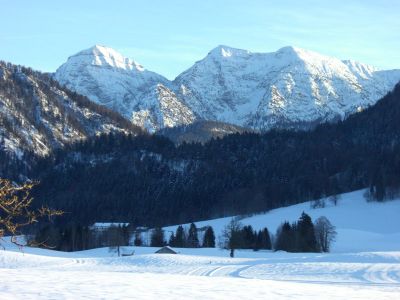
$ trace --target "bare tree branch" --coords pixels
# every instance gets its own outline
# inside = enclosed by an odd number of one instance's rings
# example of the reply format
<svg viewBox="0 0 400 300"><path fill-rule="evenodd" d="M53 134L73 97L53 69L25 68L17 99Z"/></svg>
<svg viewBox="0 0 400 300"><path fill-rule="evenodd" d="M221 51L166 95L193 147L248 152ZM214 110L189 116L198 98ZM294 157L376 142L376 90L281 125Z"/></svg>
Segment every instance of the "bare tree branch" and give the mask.
<svg viewBox="0 0 400 300"><path fill-rule="evenodd" d="M6 235L11 235L11 242L21 248L24 245L18 241L17 236L22 234L21 229L31 224L38 222L38 219L45 217L50 218L54 216L58 216L64 213L60 210L54 210L44 206L38 209L33 209L31 206L33 199L30 195L32 189L38 182L27 182L20 186L13 184L9 179L0 179L0 239Z"/></svg>

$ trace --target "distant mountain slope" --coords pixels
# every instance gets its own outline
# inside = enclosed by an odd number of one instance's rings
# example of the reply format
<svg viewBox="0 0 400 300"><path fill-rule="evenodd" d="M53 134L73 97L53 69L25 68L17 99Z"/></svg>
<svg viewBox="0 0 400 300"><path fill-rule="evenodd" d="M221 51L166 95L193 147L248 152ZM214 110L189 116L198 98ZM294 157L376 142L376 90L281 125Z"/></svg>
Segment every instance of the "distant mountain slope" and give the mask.
<svg viewBox="0 0 400 300"><path fill-rule="evenodd" d="M171 84L166 78L153 72L146 70L140 65L130 59L126 58L111 48L97 45L89 49L84 50L68 58L67 62L58 68L55 74L55 79L67 87L87 97L96 103L101 104L120 113L137 125L152 131L167 127L189 124L195 120L195 115L183 102L178 100L170 88Z"/></svg>
<svg viewBox="0 0 400 300"><path fill-rule="evenodd" d="M219 46L213 50L203 59L177 77L174 83L180 87L179 96L186 102L188 106L202 118L209 120L216 120L258 129L266 129L279 127L286 128L308 128L322 122L342 119L373 104L391 90L400 79L400 70L388 71L379 71L373 67L352 61L342 61L313 52L293 47L286 47L272 53L252 53L248 51L223 46Z"/></svg>
<svg viewBox="0 0 400 300"><path fill-rule="evenodd" d="M175 143L180 144L184 142L190 143L191 142L197 142L204 143L214 138L221 138L227 135L237 133L253 132L253 130L245 128L239 126L226 123L219 122L213 121L198 121L191 124L184 126L165 128L159 131L159 134L167 137Z"/></svg>
<svg viewBox="0 0 400 300"><path fill-rule="evenodd" d="M19 159L23 159L24 153L31 153L37 156L43 156L49 154L53 149L61 147L68 143L75 142L100 133L116 132L137 133L142 130L118 114L102 106L95 104L84 97L76 94L62 87L47 75L30 69L4 62L0 62L0 135L1 139L0 148L2 152L14 155Z"/></svg>
<svg viewBox="0 0 400 300"><path fill-rule="evenodd" d="M181 74L172 82L160 75L146 70L134 61L124 57L113 49L101 46L95 46L71 56L55 73L55 77L60 83L100 104L119 112L136 124L151 131L178 126L184 126L199 120L215 121L229 123L248 128L263 130L274 128L292 128L309 129L322 122L340 120L373 104L391 90L400 79L400 70L380 71L371 66L348 60L344 61L295 47L285 47L273 53L256 53L224 46L219 46L208 53L206 57Z"/></svg>

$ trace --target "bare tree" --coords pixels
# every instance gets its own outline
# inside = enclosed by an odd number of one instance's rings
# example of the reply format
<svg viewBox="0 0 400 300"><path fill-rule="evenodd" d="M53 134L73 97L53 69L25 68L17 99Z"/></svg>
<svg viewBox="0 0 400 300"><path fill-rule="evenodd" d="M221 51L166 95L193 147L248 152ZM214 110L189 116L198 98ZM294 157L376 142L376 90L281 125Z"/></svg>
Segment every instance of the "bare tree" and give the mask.
<svg viewBox="0 0 400 300"><path fill-rule="evenodd" d="M0 178L0 239L7 235L11 235L11 242L21 247L25 246L17 240L17 236L22 234L21 229L29 225L37 222L40 218L44 217L51 218L51 217L63 214L63 212L59 210L54 210L43 206L38 209L33 209L31 206L33 199L30 195L31 191L35 184L36 183L25 183L19 186L13 183L9 180ZM45 241L43 243L45 246Z"/></svg>
<svg viewBox="0 0 400 300"><path fill-rule="evenodd" d="M325 202L325 198L319 198L321 199L316 199L311 201L310 204L310 208L315 209L320 208L324 208L326 204Z"/></svg>
<svg viewBox="0 0 400 300"><path fill-rule="evenodd" d="M234 250L238 248L242 243L242 238L241 231L243 227L242 223L236 218L232 218L230 222L226 225L222 233L222 236L220 242L220 247L225 249L229 249L230 251L230 256L234 258Z"/></svg>
<svg viewBox="0 0 400 300"><path fill-rule="evenodd" d="M334 194L329 197L329 201L335 206L337 206L338 203L341 198L341 196L337 194Z"/></svg>
<svg viewBox="0 0 400 300"><path fill-rule="evenodd" d="M122 255L121 254L121 247L127 245L128 241L124 236L123 231L123 227L113 225L108 228L106 232L108 245L109 245L110 251L116 251L118 256Z"/></svg>
<svg viewBox="0 0 400 300"><path fill-rule="evenodd" d="M325 252L329 252L331 244L331 243L335 241L337 233L335 229L335 228L325 216L320 216L315 222L314 229L318 247L319 247L320 251Z"/></svg>
<svg viewBox="0 0 400 300"><path fill-rule="evenodd" d="M135 234L134 245L137 246L142 246L143 244L143 242L142 237L140 232L136 232Z"/></svg>

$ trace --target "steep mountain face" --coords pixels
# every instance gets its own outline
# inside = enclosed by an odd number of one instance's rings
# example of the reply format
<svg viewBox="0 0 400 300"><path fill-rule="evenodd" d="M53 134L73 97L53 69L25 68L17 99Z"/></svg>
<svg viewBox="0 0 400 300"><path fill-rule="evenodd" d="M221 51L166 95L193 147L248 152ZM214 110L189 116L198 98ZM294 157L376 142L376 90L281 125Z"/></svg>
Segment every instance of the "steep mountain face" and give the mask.
<svg viewBox="0 0 400 300"><path fill-rule="evenodd" d="M195 120L195 115L183 102L178 100L170 88L171 84L166 78L153 72L148 71L134 61L123 56L111 48L96 45L89 49L80 52L68 58L67 62L58 69L55 74L55 79L63 85L87 97L96 103L101 104L120 113L135 124L152 131L167 127L189 124Z"/></svg>
<svg viewBox="0 0 400 300"><path fill-rule="evenodd" d="M10 154L22 159L24 152L31 153L37 156L43 156L55 149L69 143L84 139L90 136L99 134L119 131L129 133L137 133L142 131L115 112L94 103L82 96L63 88L48 75L8 63L0 62L0 135L1 141L0 146L1 152Z"/></svg>
<svg viewBox="0 0 400 300"><path fill-rule="evenodd" d="M306 128L324 121L342 119L348 115L361 110L373 104L391 90L400 79L400 70L386 71L379 71L373 67L352 61L343 61L294 47L285 47L273 53L255 53L223 46L219 46L213 50L202 60L176 78L175 84L180 87L179 95L186 103L194 111L203 119L221 121L258 129L267 129L276 127L293 128Z"/></svg>
<svg viewBox="0 0 400 300"><path fill-rule="evenodd" d="M172 82L157 74L146 70L138 64L107 47L96 46L70 57L67 62L57 70L55 77L60 83L100 104L119 112L136 124L151 131L190 124L197 120L219 121L259 130L274 128L293 128L308 129L322 122L342 119L351 114L360 111L373 104L391 90L400 79L400 70L380 71L370 66L352 61L343 61L298 48L286 47L272 53L252 53L248 51L222 46L215 48L203 59L181 74Z"/></svg>

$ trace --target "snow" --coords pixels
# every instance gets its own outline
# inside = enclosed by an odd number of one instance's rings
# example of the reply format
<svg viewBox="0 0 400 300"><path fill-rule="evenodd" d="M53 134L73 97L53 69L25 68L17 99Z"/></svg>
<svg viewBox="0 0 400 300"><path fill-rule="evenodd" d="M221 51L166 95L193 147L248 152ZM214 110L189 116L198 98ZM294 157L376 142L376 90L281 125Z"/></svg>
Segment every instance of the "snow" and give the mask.
<svg viewBox="0 0 400 300"><path fill-rule="evenodd" d="M100 229L98 230L106 229L112 227L122 227L127 226L130 224L128 223L119 223L101 222L96 222L90 227L93 229Z"/></svg>
<svg viewBox="0 0 400 300"><path fill-rule="evenodd" d="M222 55L225 57L231 57L232 56L232 52L228 50L222 49Z"/></svg>
<svg viewBox="0 0 400 300"><path fill-rule="evenodd" d="M289 46L270 53L253 53L249 51L221 45L209 52L207 56L179 75L173 82L158 74L146 70L137 63L108 47L96 46L73 55L56 71L55 78L62 84L95 101L119 112L136 124L153 132L163 128L190 124L199 119L224 122L255 129L268 129L274 127L294 127L298 124L309 124L343 118L373 104L391 90L400 79L400 70L381 71L368 65L349 60L341 60L303 49Z"/></svg>
<svg viewBox="0 0 400 300"><path fill-rule="evenodd" d="M117 68L125 70L136 70L141 72L144 71L144 68L133 60L123 57L120 53L113 49L108 47L99 45L96 45L88 49L82 51L69 58L72 60L77 60L79 63L84 62L92 65L103 66L108 66L112 68Z"/></svg>
<svg viewBox="0 0 400 300"><path fill-rule="evenodd" d="M174 82L179 86L184 87L178 95L186 102L189 107L203 119L221 121L257 129L267 129L278 126L295 126L295 124L319 122L334 119L338 117L343 118L352 113L356 112L359 107L366 107L373 104L391 90L400 79L400 70L380 71L371 66L352 61L342 61L338 59L295 47L285 47L271 53L252 53L248 51L221 46L214 49L203 59L177 77Z"/></svg>
<svg viewBox="0 0 400 300"><path fill-rule="evenodd" d="M153 254L160 248L144 247L123 247L122 253L136 253L132 256L121 257L107 248L101 248L71 253L58 252L51 250L25 247L22 251L5 240L1 242L6 250L0 251L0 299L186 299L344 299L397 299L400 292L400 254L399 223L400 199L382 203L366 202L362 197L363 190L342 195L337 207L329 204L325 208L313 209L306 203L273 210L267 213L245 218L240 221L259 229L266 225L273 230L284 220L295 221L303 210L314 217L325 215L337 226L338 238L332 253L295 253L242 250L235 252L235 258L229 258L229 251L216 248L183 249L175 248L177 255ZM218 232L230 218L197 222L198 226L212 224ZM165 230L171 230L176 227L169 227Z"/></svg>
<svg viewBox="0 0 400 300"><path fill-rule="evenodd" d="M224 278L199 277L180 275L172 275L100 272L93 276L93 272L79 272L78 274L60 271L56 272L36 270L28 274L21 274L16 270L6 271L10 279L0 292L0 296L4 299L74 299L78 298L91 299L269 299L321 299L322 294L324 299L341 299L345 297L351 299L395 299L399 291L397 287L386 286L374 287L339 285L320 285L303 283L260 280L255 280Z"/></svg>
<svg viewBox="0 0 400 300"><path fill-rule="evenodd" d="M165 77L145 69L133 60L124 57L116 51L110 48L97 45L91 48L84 50L68 58L68 61L58 68L55 74L55 79L70 89L86 96L91 100L119 112L135 124L152 132L162 128L188 124L192 123L195 117L192 111L181 101L177 100L170 83Z"/></svg>
<svg viewBox="0 0 400 300"><path fill-rule="evenodd" d="M237 251L237 258L230 258L228 251L216 249L175 249L182 253L176 255L162 254L152 254L157 248L141 247L127 247L126 252L135 250L135 256L117 257L106 248L97 249L73 253L63 253L49 250L25 248L23 253L12 249L0 252L0 299L74 299L78 298L93 299L154 299L160 297L164 299L225 299L229 297L235 299L263 299L268 296L274 299L321 299L321 294L326 299L340 299L345 296L351 299L395 299L400 291L400 252L368 252L352 254L291 254L282 252L254 251Z"/></svg>
<svg viewBox="0 0 400 300"><path fill-rule="evenodd" d="M35 73L29 75L22 73L15 73L14 67L1 66L3 77L6 83L14 87L13 76L18 76L23 80L26 85L32 88L31 93L32 98L17 97L17 93L8 94L6 91L0 91L0 119L4 119L8 123L13 125L13 130L6 130L6 127L0 129L0 135L4 141L4 150L14 153L19 159L24 160L23 154L25 150L29 150L40 156L44 156L50 153L53 149L61 146L67 143L75 142L97 134L114 131L127 132L123 124L110 117L101 115L90 108L83 107L69 97L65 92L54 85L48 85L49 89L43 88L43 79ZM29 106L33 113L31 114L19 109L17 105Z"/></svg>
<svg viewBox="0 0 400 300"><path fill-rule="evenodd" d="M400 250L400 218L398 217L400 210L400 200L396 200L385 202L367 202L364 198L364 189L341 195L337 206L335 206L327 199L325 200L326 208L311 209L310 201L287 207L275 209L268 212L247 217L239 217L240 221L243 225L250 225L257 230L267 227L273 235L284 220L291 222L297 221L303 211L310 215L313 220L321 216L327 217L336 228L337 233L337 240L333 245L332 252L343 253L349 252L372 251L396 251ZM224 228L230 221L233 217L226 217L217 219L194 222L198 228L208 226L212 226L217 236L221 235ZM167 235L175 231L178 225L165 227L164 229ZM189 224L184 224L184 227L189 228Z"/></svg>

